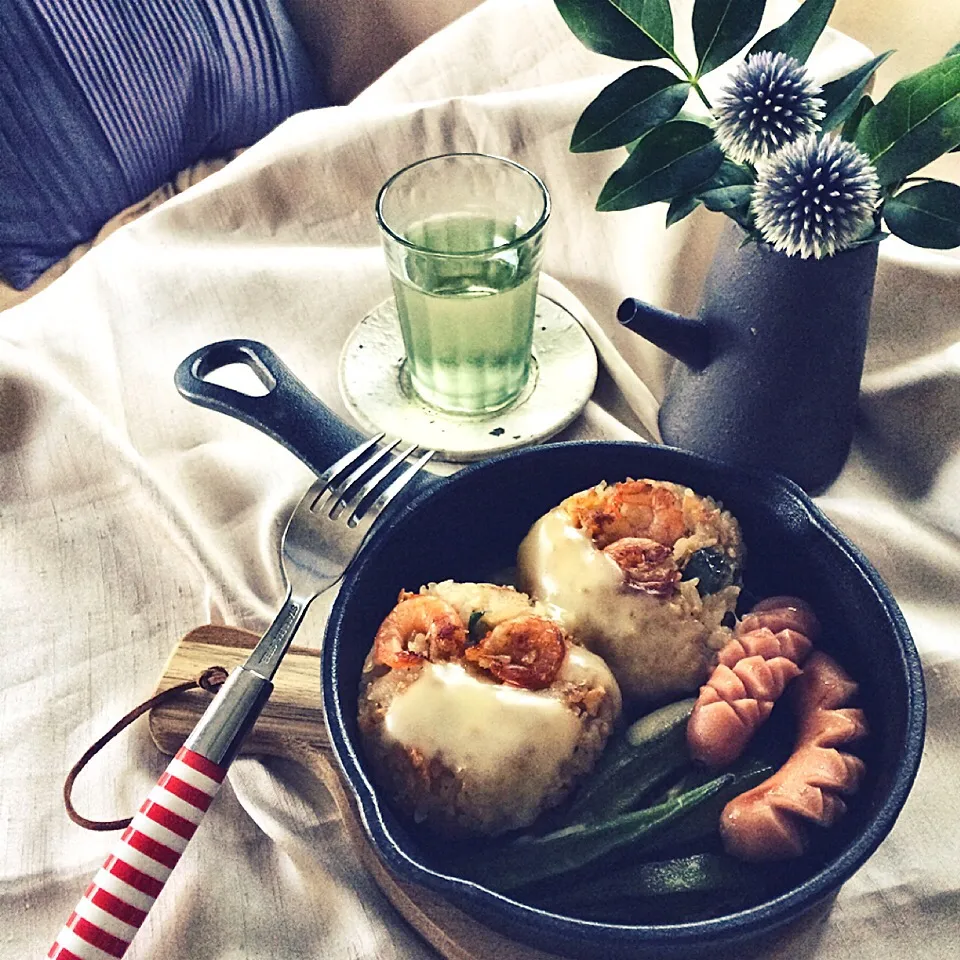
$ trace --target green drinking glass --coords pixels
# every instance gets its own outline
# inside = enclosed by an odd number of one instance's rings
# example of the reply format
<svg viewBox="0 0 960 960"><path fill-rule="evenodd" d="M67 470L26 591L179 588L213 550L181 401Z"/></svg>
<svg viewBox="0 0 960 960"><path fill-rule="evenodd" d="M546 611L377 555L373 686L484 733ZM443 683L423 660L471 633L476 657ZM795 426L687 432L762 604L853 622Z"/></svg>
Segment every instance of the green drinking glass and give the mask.
<svg viewBox="0 0 960 960"><path fill-rule="evenodd" d="M447 413L465 415L489 414L507 406L521 394L530 376L537 289L550 201L545 185L535 174L509 159L474 153L455 153L423 159L395 173L380 190L375 208L393 287L406 356L403 364L412 389L428 404Z"/></svg>

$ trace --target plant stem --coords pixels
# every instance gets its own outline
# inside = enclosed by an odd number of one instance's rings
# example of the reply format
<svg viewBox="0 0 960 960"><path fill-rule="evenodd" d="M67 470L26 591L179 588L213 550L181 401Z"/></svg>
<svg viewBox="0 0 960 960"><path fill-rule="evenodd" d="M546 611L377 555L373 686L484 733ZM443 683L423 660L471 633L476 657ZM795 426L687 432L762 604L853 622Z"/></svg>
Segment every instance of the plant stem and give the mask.
<svg viewBox="0 0 960 960"><path fill-rule="evenodd" d="M684 76L694 89L704 105L708 110L712 110L712 106L699 84L699 73L691 73L675 53L670 52L669 56L672 62L683 72Z"/></svg>
<svg viewBox="0 0 960 960"><path fill-rule="evenodd" d="M691 82L695 82L696 77L688 70L684 64L679 58L676 53L671 50L668 53L669 59L680 69L687 80Z"/></svg>
<svg viewBox="0 0 960 960"><path fill-rule="evenodd" d="M708 110L712 110L712 106L698 82L696 78L691 78L691 85L698 95L702 102Z"/></svg>

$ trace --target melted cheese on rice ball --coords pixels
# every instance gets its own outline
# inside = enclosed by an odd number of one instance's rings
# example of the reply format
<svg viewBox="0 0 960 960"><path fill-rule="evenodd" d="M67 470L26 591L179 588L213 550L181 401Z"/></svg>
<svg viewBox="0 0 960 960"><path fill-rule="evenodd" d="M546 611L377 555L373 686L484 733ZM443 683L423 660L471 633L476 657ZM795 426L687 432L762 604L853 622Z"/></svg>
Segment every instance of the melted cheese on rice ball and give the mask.
<svg viewBox="0 0 960 960"><path fill-rule="evenodd" d="M737 602L744 551L737 521L714 501L678 484L653 480L627 481L611 485L602 484L568 498L534 524L518 550L518 585L543 605L549 615L609 664L626 698L649 705L694 692L707 678L719 651L732 635L729 625Z"/></svg>
<svg viewBox="0 0 960 960"><path fill-rule="evenodd" d="M564 630L544 617L544 609L510 587L446 582L423 587L417 595L404 593L381 627L363 671L358 716L362 742L376 780L400 809L440 834L454 837L497 834L531 825L543 811L560 803L596 762L620 714L621 698L615 678L599 656L571 642Z"/></svg>

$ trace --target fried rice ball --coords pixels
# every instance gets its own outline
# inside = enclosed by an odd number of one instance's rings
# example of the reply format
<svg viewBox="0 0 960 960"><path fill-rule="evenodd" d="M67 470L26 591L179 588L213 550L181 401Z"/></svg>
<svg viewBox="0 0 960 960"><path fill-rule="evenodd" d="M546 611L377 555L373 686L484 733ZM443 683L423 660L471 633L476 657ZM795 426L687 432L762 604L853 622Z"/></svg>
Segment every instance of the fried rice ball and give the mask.
<svg viewBox="0 0 960 960"><path fill-rule="evenodd" d="M363 747L375 779L399 809L438 834L451 837L492 836L531 825L542 812L560 803L594 766L621 712L621 697L615 678L599 656L572 642L566 631L545 616L543 608L512 588L489 584L444 582L423 586L418 593L401 593L398 604L383 621L366 662L360 688L358 719Z"/></svg>
<svg viewBox="0 0 960 960"><path fill-rule="evenodd" d="M672 482L644 479L599 485L569 497L534 524L518 550L518 585L546 608L547 613L609 664L627 700L647 706L695 692L707 678L720 648L730 639L745 552L737 520L711 498Z"/></svg>

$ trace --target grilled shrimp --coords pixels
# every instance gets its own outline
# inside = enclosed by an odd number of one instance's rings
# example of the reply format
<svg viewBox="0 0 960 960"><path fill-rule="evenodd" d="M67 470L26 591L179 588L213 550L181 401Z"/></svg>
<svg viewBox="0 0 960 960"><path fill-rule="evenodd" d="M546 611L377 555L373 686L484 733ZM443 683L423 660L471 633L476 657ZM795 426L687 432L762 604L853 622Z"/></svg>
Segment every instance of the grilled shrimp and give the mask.
<svg viewBox="0 0 960 960"><path fill-rule="evenodd" d="M670 547L688 532L683 512L683 487L649 480L627 480L613 485L593 488L571 498L570 509L575 523L583 529L601 550L624 537L642 537Z"/></svg>
<svg viewBox="0 0 960 960"><path fill-rule="evenodd" d="M819 636L819 623L811 608L804 601L791 597L777 597L759 602L737 627L736 635L719 652L717 665L707 683L702 686L687 727L688 748L694 759L710 767L722 767L730 764L740 756L757 730L768 718L775 702L783 693L788 683L801 674L800 666L811 651L813 637Z"/></svg>
<svg viewBox="0 0 960 960"><path fill-rule="evenodd" d="M517 617L499 624L474 646L466 649L466 659L487 671L502 682L509 685L534 690L547 688L557 676L566 653L566 644L563 631L556 623L541 617L531 615Z"/></svg>
<svg viewBox="0 0 960 960"><path fill-rule="evenodd" d="M681 574L670 548L654 540L638 537L623 537L604 548L603 552L614 560L623 571L625 583L629 586L642 592L658 596L669 596L674 592L676 582L681 579Z"/></svg>
<svg viewBox="0 0 960 960"><path fill-rule="evenodd" d="M466 645L467 633L459 614L451 604L435 596L400 592L398 603L382 622L374 641L374 663L394 668L409 668L425 661L447 660L460 656Z"/></svg>
<svg viewBox="0 0 960 960"><path fill-rule="evenodd" d="M687 564L695 557L714 556L725 570L724 584L735 582L742 548L736 522L723 522L724 512L711 498L698 495L684 486L666 481L629 479L612 485L602 484L574 495L562 505L573 524L587 535L595 547L614 559L623 572L625 585L633 589L664 598L672 596ZM706 571L698 570L694 576L701 580Z"/></svg>
<svg viewBox="0 0 960 960"><path fill-rule="evenodd" d="M720 831L726 852L743 860L758 861L785 859L803 854L807 841L805 823L831 826L847 809L842 797L856 792L866 767L859 758L838 748L861 739L868 731L863 711L848 706L856 694L857 686L834 660L820 651L814 651L807 660L802 676L795 681L788 695L797 721L797 740L793 753L780 770L758 786L730 801L721 814Z"/></svg>

